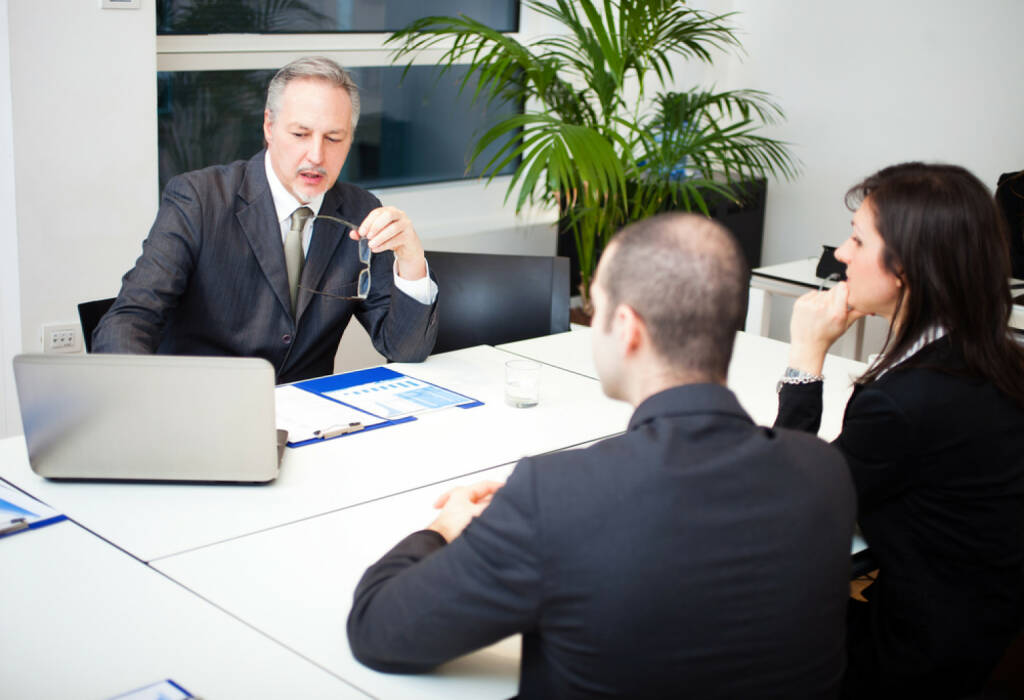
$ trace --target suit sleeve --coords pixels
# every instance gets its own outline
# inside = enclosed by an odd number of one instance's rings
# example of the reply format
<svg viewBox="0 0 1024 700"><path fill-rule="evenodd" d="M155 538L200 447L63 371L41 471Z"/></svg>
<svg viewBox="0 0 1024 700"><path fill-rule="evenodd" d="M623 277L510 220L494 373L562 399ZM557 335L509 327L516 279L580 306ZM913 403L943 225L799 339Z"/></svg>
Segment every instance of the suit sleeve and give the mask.
<svg viewBox="0 0 1024 700"><path fill-rule="evenodd" d="M431 304L423 304L395 288L393 275L394 257L390 250L386 253L374 255L371 261L372 279L370 294L357 311L356 316L369 335L376 350L392 362L419 362L425 360L433 349L437 334L437 299ZM436 277L430 272L431 278L437 283Z"/></svg>
<svg viewBox="0 0 1024 700"><path fill-rule="evenodd" d="M347 625L349 642L354 656L366 666L385 672L425 672L449 660L536 626L541 597L542 572L538 546L544 540L538 524L533 474L524 459L481 516L475 519L456 540L446 546L440 536L428 530L411 534L366 571L357 587Z"/></svg>
<svg viewBox="0 0 1024 700"><path fill-rule="evenodd" d="M779 404L775 426L794 429L811 433L816 435L820 427L823 405L822 395L823 389L823 382L818 381L804 384L783 384L780 389L778 398Z"/></svg>
<svg viewBox="0 0 1024 700"><path fill-rule="evenodd" d="M166 186L155 222L143 244L143 251L132 270L125 274L119 294L109 311L104 315L93 334L93 352L144 354L157 352L167 320L187 286L198 256L201 239L199 227L201 205L193 186L184 177L175 177Z"/></svg>
<svg viewBox="0 0 1024 700"><path fill-rule="evenodd" d="M912 444L913 424L887 393L869 385L855 392L846 408L842 431L833 444L839 448L846 459L857 491L860 510L865 510L908 487L916 477L913 466L914 462L908 445ZM809 384L784 384L779 395L779 412L775 423L777 427L792 428L816 434L820 426L822 410L822 383L816 382Z"/></svg>

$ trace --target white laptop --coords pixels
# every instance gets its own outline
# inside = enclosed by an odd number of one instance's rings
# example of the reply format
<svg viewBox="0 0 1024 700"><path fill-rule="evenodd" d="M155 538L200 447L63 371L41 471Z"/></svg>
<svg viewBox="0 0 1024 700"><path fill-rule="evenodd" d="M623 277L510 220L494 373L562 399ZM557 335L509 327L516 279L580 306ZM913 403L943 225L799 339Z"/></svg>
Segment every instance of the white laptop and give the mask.
<svg viewBox="0 0 1024 700"><path fill-rule="evenodd" d="M27 354L14 357L13 366L30 465L37 474L52 479L72 479L267 482L276 478L286 436L279 436L275 426L274 372L270 362L256 358L191 357L156 355L57 355Z"/></svg>

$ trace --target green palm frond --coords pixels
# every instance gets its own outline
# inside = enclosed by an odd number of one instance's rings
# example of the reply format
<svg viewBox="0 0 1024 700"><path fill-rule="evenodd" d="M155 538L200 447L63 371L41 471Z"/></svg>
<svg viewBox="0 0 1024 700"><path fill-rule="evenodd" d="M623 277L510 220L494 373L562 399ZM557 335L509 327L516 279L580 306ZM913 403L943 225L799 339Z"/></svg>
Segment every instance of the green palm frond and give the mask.
<svg viewBox="0 0 1024 700"><path fill-rule="evenodd" d="M742 50L730 14L715 14L689 7L684 0L524 0L523 6L560 26L561 32L525 44L465 16L423 18L389 37L393 62L409 62L425 49L441 50L441 71L463 64L468 69L459 89L472 89L473 100L516 100L526 112L504 119L477 139L470 156L471 165L490 147L496 147L483 170L488 179L510 166L515 167L506 196L519 211L530 202L555 206L575 238L580 259L584 293L596 262L595 250L624 223L672 207L708 212L708 196L737 198L736 181L767 176L796 177L799 166L787 143L762 134L762 127L784 120L783 109L766 93L750 90L717 91L703 88L656 94L649 105L643 100L649 80L662 89L673 79L680 60L712 63L717 52ZM638 85L640 100L625 97L630 85Z"/></svg>
<svg viewBox="0 0 1024 700"><path fill-rule="evenodd" d="M511 180L506 195L506 202L515 190L520 189L515 210L521 210L527 203L550 202L564 196L578 202L623 196L626 190L626 171L614 145L625 146L625 142L616 134L607 134L585 125L568 124L552 115L540 113L528 113L503 119L479 138L470 157L472 163L492 144L502 144L484 167L484 173L490 180L510 163L522 159Z"/></svg>

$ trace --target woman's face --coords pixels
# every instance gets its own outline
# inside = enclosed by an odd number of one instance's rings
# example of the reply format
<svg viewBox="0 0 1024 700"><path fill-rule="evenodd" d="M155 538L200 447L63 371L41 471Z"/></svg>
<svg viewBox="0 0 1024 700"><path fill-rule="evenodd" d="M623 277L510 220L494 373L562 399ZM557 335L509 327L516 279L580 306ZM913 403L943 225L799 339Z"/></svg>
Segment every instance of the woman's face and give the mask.
<svg viewBox="0 0 1024 700"><path fill-rule="evenodd" d="M874 210L867 198L853 215L851 235L835 253L836 258L847 265L848 305L857 310L881 316L891 321L894 315L902 283L898 277L885 268L883 261L884 241L876 228Z"/></svg>

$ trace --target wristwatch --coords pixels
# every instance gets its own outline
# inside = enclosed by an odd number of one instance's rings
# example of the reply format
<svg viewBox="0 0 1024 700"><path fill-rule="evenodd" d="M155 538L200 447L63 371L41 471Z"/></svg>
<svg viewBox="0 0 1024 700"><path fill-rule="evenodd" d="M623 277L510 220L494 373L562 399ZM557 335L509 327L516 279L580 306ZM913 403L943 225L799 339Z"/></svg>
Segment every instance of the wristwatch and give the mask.
<svg viewBox="0 0 1024 700"><path fill-rule="evenodd" d="M818 382L822 382L824 378L823 375L816 375L797 369L787 366L782 377L777 383L776 389L777 393L781 392L783 384L808 384Z"/></svg>

